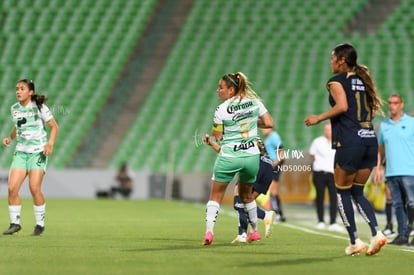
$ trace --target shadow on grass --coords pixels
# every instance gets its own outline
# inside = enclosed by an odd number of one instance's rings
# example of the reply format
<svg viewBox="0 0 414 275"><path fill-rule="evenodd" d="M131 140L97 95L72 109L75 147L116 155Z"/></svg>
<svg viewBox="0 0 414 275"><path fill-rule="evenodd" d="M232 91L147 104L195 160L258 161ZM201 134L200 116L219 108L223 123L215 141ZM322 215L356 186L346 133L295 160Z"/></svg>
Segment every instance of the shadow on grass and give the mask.
<svg viewBox="0 0 414 275"><path fill-rule="evenodd" d="M221 251L220 248L229 248L231 247L236 248L247 247L245 248L258 247L265 244L258 242L251 244L235 244L219 242L220 243L215 243L211 246L206 246L202 245L202 241L192 239L176 238L153 238L151 239L146 239L142 245L146 247L127 249L121 250L127 252L144 252L155 251L194 250L198 250L202 249L207 250L214 249L214 253L229 253L228 250L224 251ZM232 251L232 253L240 253L242 254L247 253L251 253L251 250L242 251ZM277 253L262 253L265 254L280 254L276 252ZM263 254L256 251L255 253Z"/></svg>
<svg viewBox="0 0 414 275"><path fill-rule="evenodd" d="M249 263L250 262L245 262L239 266L242 267L251 267L252 265L253 264L257 266L280 266L278 267L285 266L294 266L307 264L311 264L329 262L334 261L335 259L343 257L344 256L334 256L336 257L310 258L306 258L286 259L282 259L271 261L256 261ZM287 253L283 253L284 255Z"/></svg>

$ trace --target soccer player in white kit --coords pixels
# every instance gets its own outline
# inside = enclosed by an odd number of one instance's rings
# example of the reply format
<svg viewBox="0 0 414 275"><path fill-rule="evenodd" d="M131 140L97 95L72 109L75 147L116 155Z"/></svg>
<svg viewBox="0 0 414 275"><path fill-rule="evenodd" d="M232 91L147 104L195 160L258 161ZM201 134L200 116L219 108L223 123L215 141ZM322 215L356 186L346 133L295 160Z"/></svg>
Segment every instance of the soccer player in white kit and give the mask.
<svg viewBox="0 0 414 275"><path fill-rule="evenodd" d="M10 170L8 181L8 204L10 219L10 225L8 229L2 233L5 235L11 235L21 230L20 220L21 206L21 200L19 194L20 188L27 175L29 178L29 187L33 200L36 223L33 234L35 236L41 235L45 227L44 223L45 211L45 200L41 190L41 186L46 169L48 156L53 153L53 148L58 132L58 126L53 116L48 107L44 104L47 98L35 93L35 86L32 80L24 79L17 82L16 89L16 95L18 102L11 107L11 115L14 126L9 136L3 139L3 145L9 146L14 138L17 143L12 164ZM50 127L50 136L47 140L47 133L45 129L45 123Z"/></svg>
<svg viewBox="0 0 414 275"><path fill-rule="evenodd" d="M204 245L212 245L214 235L213 231L216 220L225 191L229 183L237 173L239 176L239 194L249 221L251 227L251 231L246 238L248 242L260 240L260 235L257 230L257 219L256 204L252 191L253 187L259 167L259 161L260 153L256 141L258 127L263 128L273 128L273 120L258 96L249 86L246 76L242 72L225 74L219 81L217 92L220 100L225 101L217 107L214 117L214 124L212 132L212 136L216 141L220 142L221 148L214 165L211 190L209 200L206 206L206 230L203 242Z"/></svg>

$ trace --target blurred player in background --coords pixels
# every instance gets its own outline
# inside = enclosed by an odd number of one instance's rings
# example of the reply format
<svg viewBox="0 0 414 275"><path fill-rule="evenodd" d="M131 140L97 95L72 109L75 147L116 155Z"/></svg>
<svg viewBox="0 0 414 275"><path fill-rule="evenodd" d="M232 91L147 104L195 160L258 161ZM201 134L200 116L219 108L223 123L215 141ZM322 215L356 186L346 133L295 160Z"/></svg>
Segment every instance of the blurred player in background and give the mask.
<svg viewBox="0 0 414 275"><path fill-rule="evenodd" d="M9 175L8 184L8 205L11 223L8 229L2 233L9 236L21 230L20 220L21 208L21 200L19 194L20 188L27 175L29 178L29 187L33 200L36 225L34 229L33 235L37 236L42 234L45 227L44 223L45 213L45 201L44 196L41 190L41 186L46 169L48 157L53 153L53 148L58 132L58 126L53 116L48 107L44 104L47 99L46 97L35 93L35 86L32 80L23 79L17 82L16 89L16 95L18 102L11 107L11 112L12 120L15 125L12 130L9 136L3 139L3 145L9 146L14 138L17 143ZM50 126L50 136L47 140L47 133L45 129L45 125Z"/></svg>
<svg viewBox="0 0 414 275"><path fill-rule="evenodd" d="M330 122L323 125L323 135L314 139L310 145L309 152L312 162L312 181L315 187L316 193L316 206L318 222L316 227L319 229L325 229L324 214L325 207L324 206L326 188L329 193L329 210L330 222L327 230L343 232L344 228L340 226L336 223L337 211L337 198L334 177L333 173L334 171L334 163L335 151L332 147L332 131Z"/></svg>
<svg viewBox="0 0 414 275"><path fill-rule="evenodd" d="M379 229L374 210L371 204L363 194L363 188L371 173L372 168L376 166L378 157L378 141L371 121L377 112L381 113L382 100L378 97L374 82L367 67L357 63L357 52L352 45L347 43L336 46L331 53L330 67L335 75L328 81L327 86L329 93L330 110L318 115L311 115L305 118L305 125L311 126L327 119L331 119L332 131L332 146L336 151L334 163L334 177L337 190L338 206L339 212L350 237L350 245L344 250L347 255L359 254L366 249L365 245L358 237L352 201L353 199L361 215L370 227L372 236L366 255L374 255L387 243L387 239Z"/></svg>
<svg viewBox="0 0 414 275"><path fill-rule="evenodd" d="M239 194L245 209L252 232L247 235L247 242L256 241L261 239L259 232L257 230L257 205L252 191L253 187L259 167L260 152L256 142L257 132L257 128L269 128L273 127L273 120L257 94L250 87L247 78L242 72L227 74L220 78L217 91L219 99L225 101L217 107L214 116L214 124L212 132L212 138L220 143L221 148L214 165L211 190L209 200L206 206L206 230L203 242L204 245L211 245L213 241L213 232L215 224L224 195L229 182L233 179L236 174L239 176Z"/></svg>
<svg viewBox="0 0 414 275"><path fill-rule="evenodd" d="M285 222L286 218L283 213L281 200L279 195L281 170L281 166L283 165L284 161L283 144L280 135L273 129L262 129L262 132L265 137L264 141L266 150L268 152L269 156L273 163L273 169L274 169L272 182L269 188L269 192L270 206L271 210L275 212L276 216L275 221Z"/></svg>
<svg viewBox="0 0 414 275"><path fill-rule="evenodd" d="M253 196L255 199L261 194L266 194L273 178L273 167L272 162L267 153L263 143L260 137L257 137L257 142L260 152L260 161L259 170L253 188ZM233 206L238 213L238 235L231 243L246 243L247 241L248 220L245 212L243 203L241 201L238 190L238 184L235 184ZM259 207L257 207L257 214L258 218L264 220L265 224L265 237L269 237L271 234L271 228L274 216L274 211L266 211ZM208 135L206 135L203 140L205 144L209 145L218 153L220 152L221 146L212 141Z"/></svg>

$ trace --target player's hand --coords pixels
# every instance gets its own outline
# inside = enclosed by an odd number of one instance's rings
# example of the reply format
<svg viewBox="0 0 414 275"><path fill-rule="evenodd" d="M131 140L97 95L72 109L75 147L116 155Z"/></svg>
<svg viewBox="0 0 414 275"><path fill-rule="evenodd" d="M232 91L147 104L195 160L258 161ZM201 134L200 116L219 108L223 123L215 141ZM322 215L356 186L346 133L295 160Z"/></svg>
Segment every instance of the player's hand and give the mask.
<svg viewBox="0 0 414 275"><path fill-rule="evenodd" d="M4 146L8 147L10 144L12 140L10 137L3 138L3 142L2 140Z"/></svg>
<svg viewBox="0 0 414 275"><path fill-rule="evenodd" d="M306 117L304 121L306 126L309 126L307 127L318 124L320 121L319 116L317 115L310 115Z"/></svg>
<svg viewBox="0 0 414 275"><path fill-rule="evenodd" d="M48 143L46 144L45 144L44 148L43 153L45 156L49 156L52 155L53 151L53 145Z"/></svg>
<svg viewBox="0 0 414 275"><path fill-rule="evenodd" d="M203 143L204 143L208 145L211 145L211 139L209 135L207 134L206 134L202 137Z"/></svg>

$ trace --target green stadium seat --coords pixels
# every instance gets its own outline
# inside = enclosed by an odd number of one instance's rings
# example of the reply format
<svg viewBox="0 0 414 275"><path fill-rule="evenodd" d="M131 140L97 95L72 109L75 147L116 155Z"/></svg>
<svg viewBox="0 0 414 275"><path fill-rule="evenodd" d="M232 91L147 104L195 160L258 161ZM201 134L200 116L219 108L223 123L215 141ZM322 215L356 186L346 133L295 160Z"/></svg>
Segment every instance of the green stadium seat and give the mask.
<svg viewBox="0 0 414 275"><path fill-rule="evenodd" d="M121 147L136 148L137 141L142 135L142 128L148 132L144 136L170 141L178 138L176 151L177 159L176 172L208 171L211 167L214 155L205 154L203 150L190 146L185 141L197 129L203 133L210 131L212 111L218 102L214 97L217 78L226 72L240 70L246 72L264 98L270 112L274 115L277 126L288 147L298 149L306 148L314 136L319 134L318 129L308 129L303 126L303 117L307 114L328 109L326 82L331 75L329 68L329 52L335 44L343 40L342 30L348 20L366 4L365 0L355 1L346 7L333 0L321 3L317 2L279 1L266 0L250 5L248 1L243 2L227 1L219 4L211 1L196 1L167 60L134 124ZM385 45L378 45L378 38L356 36L355 39L364 59L371 61L375 59L380 60L381 51L386 50ZM148 164L140 153L151 142L146 138L139 140L139 149L135 149L133 167L138 169ZM404 85L408 83L404 74L399 73L402 68L392 74L392 79ZM169 125L163 128L149 125L167 121ZM161 170L151 161L149 169L157 171ZM234 6L238 7L237 14L231 17L225 16L232 13ZM150 111L159 108L156 121ZM172 106L180 106L181 112L177 114ZM404 25L406 33L410 31L410 24ZM380 81L381 86L392 81ZM159 91L169 91L161 97ZM368 64L374 71L377 65ZM219 23L210 23L221 18ZM158 151L155 147L150 154ZM238 41L235 43L227 43L227 41ZM113 159L120 159L116 154ZM174 120L170 117L174 113ZM381 33L375 35L380 37Z"/></svg>
<svg viewBox="0 0 414 275"><path fill-rule="evenodd" d="M140 34L143 25L154 7L155 0L138 1L82 0L61 1L33 0L28 10L26 1L15 2L6 0L1 3L4 19L2 26L2 49L0 56L3 71L0 80L0 86L10 91L1 102L8 105L15 102L14 84L19 78L31 76L40 92L47 92L50 102L47 104L55 109L60 128L60 133L66 138L57 141L56 153L49 165L59 168L65 167L85 134L91 126L97 113L99 112L118 76ZM0 159L0 166L9 168L11 155ZM1 115L0 120L9 121L9 113ZM113 32L114 25L125 33ZM2 134L10 131L9 127L3 127ZM133 13L125 7L135 7ZM81 113L83 118L75 121ZM112 50L104 53L103 48ZM137 18L133 17L137 13L141 15ZM134 35L124 35L132 31ZM145 9L144 13L139 11Z"/></svg>
<svg viewBox="0 0 414 275"><path fill-rule="evenodd" d="M130 155L133 169L147 168L156 172L166 168L156 161L158 155L167 153L171 141L175 141L176 172L211 171L214 153L191 144L194 132L204 133L210 131L213 110L219 102L215 96L218 77L225 73L239 70L245 72L254 83L254 88L262 95L288 148L304 149L319 131L305 128L302 121L306 114L327 110L326 81L331 74L329 70L329 52L334 45L345 39L341 31L349 19L366 4L366 0L352 1L345 7L335 0L320 2L305 2L297 0L267 0L251 2L231 0L224 2L200 0L195 1L176 42L134 122L109 165L116 165ZM47 91L52 103L61 105L74 114L83 113L76 130L72 128L73 116L59 115L61 131L75 142L58 142L63 146L50 165L61 168L67 165L85 133L89 130L129 56L157 2L153 0L144 1L74 0L69 2L59 1L33 0L32 14L22 5L3 0L2 7L5 17L2 27L2 40L0 88L7 88L11 93L3 96L4 104L15 101L13 90L16 79L27 74L33 75L42 91ZM361 61L371 68L378 87L385 95L395 91L411 95L413 87L410 74L412 67L411 50L414 32L411 26L413 0L399 3L375 34L366 36L355 34L345 38L358 46ZM16 66L16 60L20 63L30 57L33 64L26 66ZM0 158L0 165L7 166L11 156ZM117 108L110 114L115 116ZM238 9L234 15L235 5Z"/></svg>

